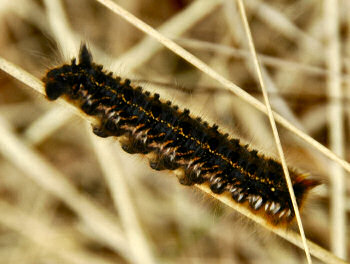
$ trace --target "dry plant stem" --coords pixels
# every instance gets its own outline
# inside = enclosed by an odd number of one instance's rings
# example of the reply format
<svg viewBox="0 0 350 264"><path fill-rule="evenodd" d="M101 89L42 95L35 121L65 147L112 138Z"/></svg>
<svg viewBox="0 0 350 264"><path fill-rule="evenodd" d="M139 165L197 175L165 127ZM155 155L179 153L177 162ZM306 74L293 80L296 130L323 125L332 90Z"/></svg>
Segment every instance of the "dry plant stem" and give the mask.
<svg viewBox="0 0 350 264"><path fill-rule="evenodd" d="M302 126L297 118L283 99L278 94L278 90L274 82L270 76L268 72L264 66L260 64L260 69L264 79L266 83L266 88L268 92L275 93L273 104L274 108L277 110L290 121L298 127L298 128L303 130ZM231 34L234 39L239 39L240 45L249 48L244 30L236 30L233 28L235 25L235 28L240 27L241 23L238 24L238 20L237 22L232 15L236 13L236 9L235 4L232 0L226 0L224 5L225 15L229 29ZM247 56L245 61L248 69L257 80L256 70L253 63L252 64L251 56Z"/></svg>
<svg viewBox="0 0 350 264"><path fill-rule="evenodd" d="M4 59L0 57L0 69L12 76L16 79L27 85L27 86L32 88L42 95L45 95L43 83L38 79L21 68ZM64 108L69 110L78 115L79 115L79 110L77 109L73 106L62 99L57 99L58 103L64 106ZM86 116L82 116L84 119L90 122L93 122L94 120Z"/></svg>
<svg viewBox="0 0 350 264"><path fill-rule="evenodd" d="M0 69L12 76L16 79L20 81L29 87L30 87L38 92L42 94L44 94L42 82L24 70L8 61L0 57Z"/></svg>
<svg viewBox="0 0 350 264"><path fill-rule="evenodd" d="M17 156L16 152L31 156L34 154L13 136L6 128L6 124L3 120L3 124L0 123L0 134L5 135L2 139L0 136L0 149L8 145L8 142L14 140L18 150L13 153L7 153L8 150L2 152L8 156L21 168L28 173L32 173L30 176L37 182L46 189L68 203L85 200L84 205L81 209L79 204L68 204L79 213L88 213L85 217L91 224L95 224L95 232L100 234L103 238L103 233L106 232L105 237L109 243L116 243L116 245L112 244L114 249L119 245L118 241L124 245L125 241L124 237L109 237L108 234L112 235L111 222L103 219L102 215L93 213L93 219L86 218L92 213L90 211L92 204L87 205L87 201L83 197L75 198L77 194L68 183L63 181L63 177L56 171L45 163L38 161L39 157L34 156L34 160L31 159L27 162L26 167L22 167L22 164ZM282 229L273 228L262 219L249 212L248 209L243 209L237 205L228 197L221 195L214 195L207 186L196 186L222 202L241 213L287 240L302 248L302 242L299 235L287 232ZM3 59L0 58L0 68L7 71L14 77L43 94L43 84L33 76ZM347 263L309 241L308 244L310 246L312 255L329 263ZM83 114L72 106L61 99L57 99L56 101L63 104L82 118L88 120ZM33 169L32 165L38 165L37 162L39 162L38 168L44 168L45 172L41 170L38 172ZM123 256L130 256L126 248L120 252L126 254ZM48 176L53 172L58 175L52 178ZM50 184L42 181L47 180L54 181ZM98 224L101 224L101 228L106 227L98 232L99 228ZM41 83L41 87L32 87L31 84L34 86ZM45 178L40 176L45 174ZM10 141L6 139L10 137ZM108 215L106 219L110 219ZM71 195L73 199L69 198ZM67 194L70 194L68 198Z"/></svg>
<svg viewBox="0 0 350 264"><path fill-rule="evenodd" d="M193 25L212 12L216 7L220 5L221 0L197 0L191 4L184 10L180 12L172 17L167 21L160 26L157 30L163 34L174 37L182 35L186 31L192 27ZM138 67L142 65L153 56L157 52L163 48L163 46L157 42L154 41L151 37L147 36L141 41L137 44L133 46L130 50L126 52L121 56L113 63L112 70L118 70L121 65L131 71Z"/></svg>
<svg viewBox="0 0 350 264"><path fill-rule="evenodd" d="M346 191L345 177L343 169L337 164L332 163L330 171L335 176L331 178L331 226L331 249L334 254L342 258L346 259L346 211L345 207ZM326 59L329 71L328 78L328 93L331 98L333 97L342 98L342 89L340 81L341 64L340 55L340 48L338 30L339 30L338 1L336 0L324 0L324 23L326 34L326 38L328 45L328 50ZM328 107L329 129L329 138L331 150L340 157L344 157L344 146L345 142L344 137L344 126L343 122L344 118L343 113L342 104L331 102Z"/></svg>
<svg viewBox="0 0 350 264"><path fill-rule="evenodd" d="M90 132L90 125L88 128L91 140L93 144L94 150L108 185L110 189L115 206L119 213L121 219L121 223L124 228L125 234L128 241L129 247L135 263L146 264L150 264L155 263L154 257L140 225L139 221L137 218L135 209L126 183L124 177L127 173L121 170L123 167L118 157L111 147L116 147L105 139L98 138Z"/></svg>
<svg viewBox="0 0 350 264"><path fill-rule="evenodd" d="M77 245L70 245L76 241L67 240L68 235L62 235L62 230L56 230L39 219L28 215L22 211L0 200L0 212L2 216L0 219L1 224L17 232L38 246L42 250L46 251L51 254L68 263L77 264L83 264L87 263L96 264L112 264L111 262L97 258L77 248Z"/></svg>
<svg viewBox="0 0 350 264"><path fill-rule="evenodd" d="M302 41L306 43L314 50L322 54L323 50L324 50L321 44L316 40L300 29L282 13L268 4L263 1L259 0L246 0L246 5L251 8L256 9L256 13L259 18L267 24L271 26L281 34L290 39L296 42Z"/></svg>
<svg viewBox="0 0 350 264"><path fill-rule="evenodd" d="M325 126L326 122L327 122L325 114L326 109L326 105L319 105L321 106L316 106L302 116L301 116L300 120L308 134L313 134L320 129Z"/></svg>
<svg viewBox="0 0 350 264"><path fill-rule="evenodd" d="M266 84L266 88L269 93L274 93L275 95L273 102L273 105L276 110L284 116L296 126L300 129L304 130L301 124L298 119L294 114L283 98L278 95L278 90L274 82L270 76L268 72L264 66L260 64L260 69L263 76ZM224 11L226 20L232 36L235 40L238 39L241 46L249 48L247 41L246 35L243 29L241 30L235 29L241 27L241 21L236 21L239 19L238 11L233 0L225 0ZM251 53L250 56L246 56L245 62L248 69L255 78L259 81L256 72L255 66L252 62L251 57Z"/></svg>
<svg viewBox="0 0 350 264"><path fill-rule="evenodd" d="M33 1L23 0L10 1L6 0L0 0L0 6L4 5L3 2L7 4L9 4L11 12L12 12L17 15L21 18L28 21L33 24L37 25L41 30L47 34L49 34L49 28L46 22L46 19L39 4Z"/></svg>
<svg viewBox="0 0 350 264"><path fill-rule="evenodd" d="M0 118L0 133L2 136L0 139L0 150L5 157L22 170L32 179L48 191L61 199L76 212L97 235L105 239L108 244L126 256L129 251L124 247L125 241L118 226L116 224L116 219L107 212L96 206L88 199L80 194L72 186L59 172L52 167L37 153L26 146L14 135L6 121Z"/></svg>
<svg viewBox="0 0 350 264"><path fill-rule="evenodd" d="M277 148L283 169L288 188L292 202L294 211L300 232L304 248L308 263L311 264L312 262L303 227L297 203L293 188L293 185L290 178L289 172L280 140L275 121L273 116L271 107L265 86L264 80L262 76L262 72L260 67L252 37L245 10L242 0L238 0L238 4L242 18L247 37L250 50L258 76L267 110L269 119Z"/></svg>
<svg viewBox="0 0 350 264"><path fill-rule="evenodd" d="M196 185L196 187L211 196L218 200L237 211L241 214L245 216L267 229L298 247L302 249L304 248L300 235L294 232L283 229L277 228L270 225L266 220L255 215L246 208L238 204L232 202L231 196L225 195L219 195L213 194L208 185ZM330 264L347 264L349 263L337 257L328 251L319 246L311 241L307 240L307 244L309 248L312 255L325 263Z"/></svg>
<svg viewBox="0 0 350 264"><path fill-rule="evenodd" d="M57 43L61 45L60 49L64 56L69 58L73 57L76 53L76 49L78 42L74 36L74 34L71 29L68 22L62 5L62 1L58 0L44 0L46 11L50 26L51 30L52 31Z"/></svg>
<svg viewBox="0 0 350 264"><path fill-rule="evenodd" d="M51 135L55 131L64 124L68 122L73 117L73 113L60 106L56 106L46 112L31 124L23 133L24 138L26 138L27 142L32 145L36 145L40 143Z"/></svg>
<svg viewBox="0 0 350 264"><path fill-rule="evenodd" d="M184 59L226 87L226 88L234 93L243 100L247 102L263 113L267 114L266 106L262 103L219 74L206 64L178 45L158 32L154 29L119 6L115 3L109 0L96 0L110 9L141 30L155 38L165 46ZM350 172L350 164L336 155L327 148L312 138L301 131L276 112L272 112L276 121L295 134L331 159L335 161L348 171Z"/></svg>
<svg viewBox="0 0 350 264"><path fill-rule="evenodd" d="M36 220L38 223L49 226L55 217L55 211L50 211L48 214L46 206L52 202L52 196L45 191L38 190L35 185L35 183L28 186L27 183L28 189L20 194L27 197L26 198L12 206L4 201L3 204L6 211L0 212L0 215L7 214L12 214L7 209L6 205L9 205L8 209L19 210L23 211L23 217L21 217L21 221L26 221L26 218ZM32 259L36 258L40 258L48 252L43 251L41 247L38 247L23 237L18 237L16 242L17 248L8 256L0 256L0 259L4 260L7 263L20 263L31 262L28 258ZM71 235L73 230L71 229L64 231L56 226L50 229L53 234L60 234L65 241L64 246L71 248L77 248L78 245ZM61 248L62 243L57 240L57 248ZM17 182L22 182L21 177L17 177ZM71 238L65 239L68 235L68 233ZM22 223L18 228L23 228ZM22 189L19 185L17 189ZM35 229L31 229L35 234ZM47 243L51 243L47 239ZM30 194L27 196L27 191Z"/></svg>
<svg viewBox="0 0 350 264"><path fill-rule="evenodd" d="M172 37L172 41L173 40L185 47L192 49L201 50L207 52L211 51L217 53L223 54L229 56L240 58L246 58L250 56L250 52L243 49L241 49L227 46L220 44L208 42L206 41L188 38L180 38ZM265 66L269 66L277 68L282 68L288 70L297 70L302 73L319 76L326 76L328 71L328 70L320 67L292 61L258 53L260 60ZM347 73L340 77L342 81L348 83L350 82L350 77Z"/></svg>
<svg viewBox="0 0 350 264"><path fill-rule="evenodd" d="M1 154L23 171L33 180L49 192L58 197L74 210L100 241L106 244L118 252L128 260L130 256L127 246L125 248L125 239L121 231L117 225L117 220L107 212L93 204L91 201L79 193L57 170L52 167L37 153L29 148L14 135L6 121L0 118L0 147Z"/></svg>
<svg viewBox="0 0 350 264"><path fill-rule="evenodd" d="M220 0L211 1L203 0L199 0L190 5L183 11L171 18L158 28L158 30L166 34L170 34L173 36L179 36L201 19L211 12L216 7L220 4ZM67 116L63 116L58 110L52 109L42 117L28 127L25 133L29 141L33 140L32 144L37 144L44 140L52 133L60 127L64 125L66 121L71 119L72 113L68 111ZM145 37L142 41L125 53L114 62L115 67L122 64L124 68L127 67L128 71L132 71L136 68L140 66L157 53L163 46L153 40L149 37ZM70 26L62 11L63 16L59 16L54 12L48 12L49 17L52 25L60 24L58 25L59 31L54 27L52 27L56 40L60 44L61 52L68 56L69 48L70 46L72 51L75 51L73 34L71 32ZM60 113L55 117L56 121L54 125L49 117L53 116L58 112ZM61 36L67 36L68 39L71 39L68 44L65 43ZM46 5L53 5L50 0ZM41 132L34 135L37 130ZM103 58L108 55L102 54ZM58 115L61 118L57 119ZM76 56L76 54L71 56Z"/></svg>
<svg viewBox="0 0 350 264"><path fill-rule="evenodd" d="M346 42L344 46L345 54L348 56L346 57L350 57L350 20L348 16L345 25L348 27L347 34ZM350 62L349 59L345 65L345 71L348 75L350 71ZM346 96L349 96L350 94L350 85L347 85L345 89L344 90ZM350 120L350 108L348 108L346 112L346 116L347 120L349 120ZM346 10L350 10L350 2L346 2L345 4ZM348 127L347 125L348 132L350 129L350 122L348 121Z"/></svg>

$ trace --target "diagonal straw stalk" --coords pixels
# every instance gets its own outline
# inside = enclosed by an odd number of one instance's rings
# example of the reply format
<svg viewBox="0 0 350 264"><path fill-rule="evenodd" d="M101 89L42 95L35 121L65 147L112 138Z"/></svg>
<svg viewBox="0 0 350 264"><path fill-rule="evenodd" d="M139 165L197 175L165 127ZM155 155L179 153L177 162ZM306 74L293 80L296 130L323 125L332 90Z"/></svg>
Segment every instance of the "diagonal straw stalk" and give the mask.
<svg viewBox="0 0 350 264"><path fill-rule="evenodd" d="M289 172L282 147L279 136L276 124L273 115L271 107L266 89L264 80L262 76L262 72L257 56L252 36L248 22L244 6L242 0L238 0L238 3L247 37L250 51L252 55L254 64L257 72L263 95L270 123L273 133L275 141L280 158L284 173L293 206L301 236L304 248L308 263L311 264L312 262L309 249L307 243L306 238L301 219L296 199L293 188L293 185L290 178Z"/></svg>
<svg viewBox="0 0 350 264"><path fill-rule="evenodd" d="M117 4L110 0L96 0L138 28L142 31L151 36L175 53L220 83L225 86L225 88L231 91L243 100L247 102L263 113L267 114L266 106L262 103L244 91L227 79L222 76L209 66L165 36L161 34L153 28L136 17L121 7ZM277 113L272 111L273 114L276 121L322 153L339 164L350 173L350 164L346 161L340 158L327 148L297 128L280 115Z"/></svg>
<svg viewBox="0 0 350 264"><path fill-rule="evenodd" d="M293 244L303 249L303 245L300 236L294 232L288 232L285 230L271 227L264 219L253 214L246 208L238 205L232 201L229 197L222 195L216 195L211 192L209 187L205 185L197 185L196 187L207 193L213 197L218 200L242 214L249 218L253 221L288 241ZM19 67L9 62L2 58L0 58L0 69L6 72L18 80L40 93L44 95L44 88L42 82L30 74ZM343 264L348 263L343 260L335 256L331 253L308 240L307 243L310 248L312 255L327 263ZM70 104L59 98L57 101L57 103L61 104L71 111L73 111L75 114L89 122L94 122L90 119L80 111L74 107ZM67 197L61 196L65 199Z"/></svg>

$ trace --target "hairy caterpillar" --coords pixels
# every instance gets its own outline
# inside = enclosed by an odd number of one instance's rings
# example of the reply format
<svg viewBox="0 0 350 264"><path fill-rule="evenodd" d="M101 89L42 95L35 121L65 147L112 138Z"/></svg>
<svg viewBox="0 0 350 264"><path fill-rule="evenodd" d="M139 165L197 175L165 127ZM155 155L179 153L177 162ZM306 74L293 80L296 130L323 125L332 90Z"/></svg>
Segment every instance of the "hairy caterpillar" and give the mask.
<svg viewBox="0 0 350 264"><path fill-rule="evenodd" d="M82 45L79 56L79 63L74 58L70 65L66 65L50 70L44 78L46 93L49 100L54 100L61 96L79 107L88 115L96 118L98 125L93 127L93 132L100 137L114 136L119 137L123 149L129 153L147 154L150 158L150 166L157 170L172 170L179 169L184 173L179 183L188 185L208 183L213 192L217 194L229 191L234 201L248 206L250 210L261 215L269 220L273 225L286 224L293 220L294 214L290 197L284 178L281 164L273 159L267 158L260 154L255 150L250 150L247 145L241 145L238 139L230 139L227 134L222 134L218 129L217 125L210 126L199 118L194 118L189 114L189 110L179 110L177 106L172 106L170 101L162 102L157 94L152 95L148 92L143 92L141 87L134 88L128 79L114 78L112 73L103 72L103 67L92 62L92 57L86 46ZM310 189L319 184L318 180L308 179L293 169L289 169L298 205L302 206L305 196Z"/></svg>

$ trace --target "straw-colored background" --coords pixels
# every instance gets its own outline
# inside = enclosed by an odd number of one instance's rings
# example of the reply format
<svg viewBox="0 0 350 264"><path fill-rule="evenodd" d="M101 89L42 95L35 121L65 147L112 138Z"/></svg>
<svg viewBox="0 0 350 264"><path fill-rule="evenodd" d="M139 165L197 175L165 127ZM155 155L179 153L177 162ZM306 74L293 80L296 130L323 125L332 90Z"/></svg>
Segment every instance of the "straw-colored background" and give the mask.
<svg viewBox="0 0 350 264"><path fill-rule="evenodd" d="M306 260L303 251L195 188L182 187L172 173L156 172L149 168L145 159L137 155L125 154L114 139L96 140L87 122L70 112L66 105L48 102L43 95L17 81L14 77L0 71L0 263L248 263L301 263ZM120 75L137 81L148 90L157 93L210 122L219 124L223 130L258 148L262 152L277 157L277 152L267 117L236 97L207 76L94 0L57 1L1 0L0 5L0 56L41 80L48 68L67 62L76 54L82 40L87 42L97 62ZM346 1L268 1L250 0L244 2L255 45L260 58L264 77L273 108L293 124L346 160L349 136L349 92L350 4ZM235 84L261 100L261 95L239 10L234 0L121 0L115 2L191 52ZM282 127L278 126L287 163L322 180L323 184L311 193L302 214L302 218L307 238L319 245L344 257L349 250L348 242L349 226L345 221L350 209L348 175L321 153Z"/></svg>

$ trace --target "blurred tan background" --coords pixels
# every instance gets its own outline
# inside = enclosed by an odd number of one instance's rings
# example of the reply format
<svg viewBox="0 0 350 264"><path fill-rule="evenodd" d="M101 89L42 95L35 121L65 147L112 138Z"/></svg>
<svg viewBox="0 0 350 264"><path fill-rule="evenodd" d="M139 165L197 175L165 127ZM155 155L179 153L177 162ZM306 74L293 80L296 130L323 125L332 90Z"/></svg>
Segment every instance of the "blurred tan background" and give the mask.
<svg viewBox="0 0 350 264"><path fill-rule="evenodd" d="M124 263L303 263L306 257L301 250L254 223L196 189L182 186L172 173L152 171L143 157L122 152L118 142L112 139L97 140L87 123L59 104L48 102L43 95L1 71L0 76L0 192L0 263L87 263L91 264ZM277 157L269 122L265 116L224 89L216 82L94 0L61 1L57 0L1 0L0 5L0 56L20 67L40 80L49 68L68 62L77 52L81 41L87 42L96 61L123 77L129 78L149 91L160 93L162 98L171 100L182 108L189 108L193 114L218 125L225 131L271 156ZM338 148L338 154L349 161L349 91L350 5L348 1L270 1L251 0L244 1L249 22L273 108L297 127L329 148ZM231 81L257 98L261 99L260 88L252 62L240 14L234 0L114 0L120 5L185 48ZM303 222L307 237L319 245L344 257L349 250L349 226L344 220L350 211L348 175L335 167L330 160L283 128L279 128L288 164L321 180L323 184L310 194L302 215ZM343 186L343 193L334 192L336 184ZM328 4L333 2L336 8L329 8Z"/></svg>

